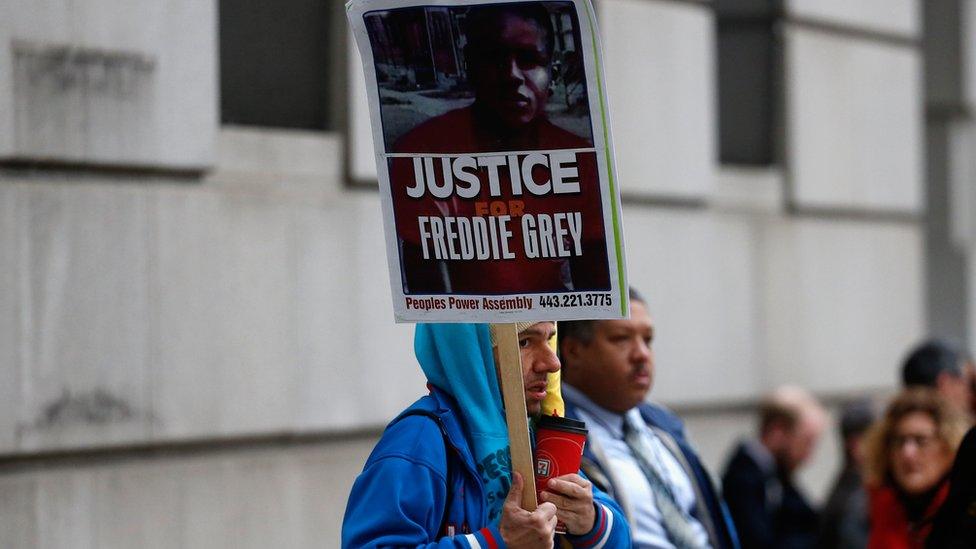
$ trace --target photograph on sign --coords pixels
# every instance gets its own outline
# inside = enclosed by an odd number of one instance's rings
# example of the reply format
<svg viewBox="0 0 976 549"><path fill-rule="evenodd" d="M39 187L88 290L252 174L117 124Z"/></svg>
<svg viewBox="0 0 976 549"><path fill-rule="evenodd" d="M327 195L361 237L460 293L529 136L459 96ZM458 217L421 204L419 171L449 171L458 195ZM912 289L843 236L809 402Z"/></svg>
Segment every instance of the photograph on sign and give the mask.
<svg viewBox="0 0 976 549"><path fill-rule="evenodd" d="M410 2L350 2L349 17L364 65L387 242L395 316L398 321L460 321L509 322L538 319L609 318L625 316L626 300L622 234L606 108L592 8L586 1L503 2L411 4Z"/></svg>

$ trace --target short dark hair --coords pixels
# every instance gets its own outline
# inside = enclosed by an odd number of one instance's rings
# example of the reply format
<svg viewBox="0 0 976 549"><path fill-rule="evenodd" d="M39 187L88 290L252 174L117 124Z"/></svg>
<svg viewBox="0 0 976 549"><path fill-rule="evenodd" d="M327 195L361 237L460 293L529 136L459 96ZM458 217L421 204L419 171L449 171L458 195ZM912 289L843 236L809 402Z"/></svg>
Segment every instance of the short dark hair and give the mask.
<svg viewBox="0 0 976 549"><path fill-rule="evenodd" d="M589 344L592 340L593 336L593 327L596 320L577 320L575 321L559 321L557 324L557 336L560 341L568 339L575 339L585 344ZM629 287L628 294L631 302L639 302L646 305L647 303L643 296L633 287Z"/></svg>
<svg viewBox="0 0 976 549"><path fill-rule="evenodd" d="M938 376L943 372L947 372L956 377L962 376L962 364L964 356L958 349L945 340L937 339L930 339L916 346L905 359L902 369L902 379L905 387L917 386L935 387Z"/></svg>
<svg viewBox="0 0 976 549"><path fill-rule="evenodd" d="M468 41L463 53L469 64L483 51L483 41L487 38L486 33L490 33L492 29L491 23L505 15L511 15L534 22L545 34L546 56L548 60L552 60L555 44L555 34L550 13L541 2L525 2L517 3L497 4L474 6L467 13L465 21L466 34Z"/></svg>
<svg viewBox="0 0 976 549"><path fill-rule="evenodd" d="M758 406L759 431L761 435L778 425L790 432L804 421L825 421L825 413L821 405L813 395L799 386L785 385L777 388L763 396Z"/></svg>
<svg viewBox="0 0 976 549"><path fill-rule="evenodd" d="M874 407L870 399L864 398L860 398L849 401L843 405L838 423L842 439L865 433L874 421L875 419Z"/></svg>
<svg viewBox="0 0 976 549"><path fill-rule="evenodd" d="M785 403L767 398L760 402L758 409L759 429L760 433L764 433L777 424L782 425L785 429L790 430L794 429L799 422L801 414L800 408L793 403Z"/></svg>

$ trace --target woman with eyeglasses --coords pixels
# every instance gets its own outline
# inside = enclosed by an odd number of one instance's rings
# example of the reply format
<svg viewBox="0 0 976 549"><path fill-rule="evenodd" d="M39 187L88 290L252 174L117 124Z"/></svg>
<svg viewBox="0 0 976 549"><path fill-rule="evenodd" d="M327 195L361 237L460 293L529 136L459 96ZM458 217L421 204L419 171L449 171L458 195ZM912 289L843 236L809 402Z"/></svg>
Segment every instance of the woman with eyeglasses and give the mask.
<svg viewBox="0 0 976 549"><path fill-rule="evenodd" d="M933 517L945 500L949 490L948 475L960 442L968 427L966 418L931 389L916 388L904 391L890 404L883 418L875 424L868 435L866 447L866 482L869 490L871 530L868 549L922 549L932 526Z"/></svg>

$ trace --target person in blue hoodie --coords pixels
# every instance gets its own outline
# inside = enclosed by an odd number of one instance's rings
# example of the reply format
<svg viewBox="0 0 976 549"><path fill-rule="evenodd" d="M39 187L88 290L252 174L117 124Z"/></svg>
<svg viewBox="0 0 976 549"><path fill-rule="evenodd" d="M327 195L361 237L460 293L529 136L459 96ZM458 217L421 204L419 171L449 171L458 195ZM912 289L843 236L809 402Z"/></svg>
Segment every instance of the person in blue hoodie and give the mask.
<svg viewBox="0 0 976 549"><path fill-rule="evenodd" d="M643 296L630 289L631 314L629 319L559 322L563 382L562 391L567 417L584 420L589 430L582 469L597 486L607 491L626 512L635 548L695 548L736 549L738 545L736 534L724 504L718 495L708 474L685 436L682 421L665 408L645 401L653 383L654 365L652 346L654 326Z"/></svg>
<svg viewBox="0 0 976 549"><path fill-rule="evenodd" d="M580 474L563 475L550 481L535 512L519 508L525 482L517 473L512 475L507 433L494 358L492 339L487 325L463 324L417 324L414 350L428 381L430 391L390 422L354 483L347 504L342 529L342 548L402 547L461 548L551 548L557 542L574 547L630 548L630 530L619 507ZM556 331L554 322L517 323L527 410L530 416L539 414L546 391L548 375L559 371L559 362L549 343ZM554 536L556 521L566 524L567 535Z"/></svg>

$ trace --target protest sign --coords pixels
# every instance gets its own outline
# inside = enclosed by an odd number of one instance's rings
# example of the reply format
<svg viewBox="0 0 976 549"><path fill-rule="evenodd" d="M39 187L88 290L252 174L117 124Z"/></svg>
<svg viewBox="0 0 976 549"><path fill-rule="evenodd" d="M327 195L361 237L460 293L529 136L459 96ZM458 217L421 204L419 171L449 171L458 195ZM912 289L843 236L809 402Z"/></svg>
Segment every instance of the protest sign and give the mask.
<svg viewBox="0 0 976 549"><path fill-rule="evenodd" d="M380 191L395 317L398 322L508 322L538 320L621 318L629 311L618 191L616 187L605 90L593 9L588 0L527 2L467 1L353 0L346 9L363 62Z"/></svg>

